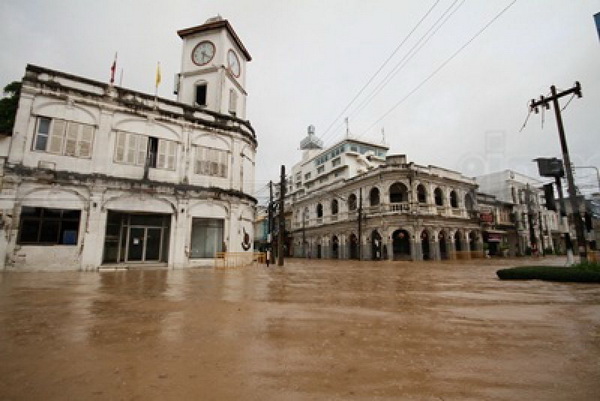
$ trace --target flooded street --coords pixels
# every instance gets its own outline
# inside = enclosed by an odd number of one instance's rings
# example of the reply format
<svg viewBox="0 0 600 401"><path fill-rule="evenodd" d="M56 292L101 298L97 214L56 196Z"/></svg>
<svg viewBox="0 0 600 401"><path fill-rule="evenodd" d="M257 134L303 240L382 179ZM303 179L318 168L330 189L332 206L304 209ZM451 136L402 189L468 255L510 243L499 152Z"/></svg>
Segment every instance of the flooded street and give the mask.
<svg viewBox="0 0 600 401"><path fill-rule="evenodd" d="M499 267L538 262L526 259L443 263L319 261L290 260L284 268L257 266L237 269L161 270L91 273L0 273L0 400L447 400L597 400L600 392L600 285L499 281L494 274ZM563 259L545 259L546 263L560 264Z"/></svg>

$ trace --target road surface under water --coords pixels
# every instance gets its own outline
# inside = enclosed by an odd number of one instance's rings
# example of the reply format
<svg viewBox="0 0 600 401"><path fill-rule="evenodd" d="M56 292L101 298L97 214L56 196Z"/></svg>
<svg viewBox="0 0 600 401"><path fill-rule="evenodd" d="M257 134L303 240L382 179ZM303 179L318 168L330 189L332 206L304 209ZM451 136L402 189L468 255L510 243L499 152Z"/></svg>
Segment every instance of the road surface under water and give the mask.
<svg viewBox="0 0 600 401"><path fill-rule="evenodd" d="M206 269L181 271L135 270L124 272L0 273L0 400L457 400L599 400L600 388L600 285L566 284L535 281L499 281L494 274L499 267L540 263L538 259L451 262L371 262L290 260L283 268L259 266L230 269ZM545 263L560 264L563 259L544 259Z"/></svg>

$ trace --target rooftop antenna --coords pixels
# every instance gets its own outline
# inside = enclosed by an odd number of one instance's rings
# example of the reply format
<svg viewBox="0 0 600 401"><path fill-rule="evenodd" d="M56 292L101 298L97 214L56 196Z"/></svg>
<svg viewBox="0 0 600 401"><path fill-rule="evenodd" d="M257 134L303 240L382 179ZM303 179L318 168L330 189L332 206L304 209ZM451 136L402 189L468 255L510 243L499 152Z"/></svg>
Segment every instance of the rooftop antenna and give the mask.
<svg viewBox="0 0 600 401"><path fill-rule="evenodd" d="M346 130L346 139L349 139L350 135L349 125L349 121L348 117L345 118Z"/></svg>
<svg viewBox="0 0 600 401"><path fill-rule="evenodd" d="M385 144L386 142L385 139L385 128L383 127L381 128L382 140L382 144L386 145Z"/></svg>

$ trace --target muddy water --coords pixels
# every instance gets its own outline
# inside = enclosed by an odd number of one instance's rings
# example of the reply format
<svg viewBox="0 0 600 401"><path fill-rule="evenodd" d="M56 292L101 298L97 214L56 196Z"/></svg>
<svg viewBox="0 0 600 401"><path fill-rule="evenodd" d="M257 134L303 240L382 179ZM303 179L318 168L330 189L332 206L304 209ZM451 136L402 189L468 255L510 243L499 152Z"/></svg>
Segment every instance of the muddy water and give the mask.
<svg viewBox="0 0 600 401"><path fill-rule="evenodd" d="M451 263L331 262L294 260L282 268L252 267L247 269L171 271L159 270L100 273L0 273L0 400L454 400L597 400L600 393L600 286L535 282L501 282L493 274L506 261Z"/></svg>

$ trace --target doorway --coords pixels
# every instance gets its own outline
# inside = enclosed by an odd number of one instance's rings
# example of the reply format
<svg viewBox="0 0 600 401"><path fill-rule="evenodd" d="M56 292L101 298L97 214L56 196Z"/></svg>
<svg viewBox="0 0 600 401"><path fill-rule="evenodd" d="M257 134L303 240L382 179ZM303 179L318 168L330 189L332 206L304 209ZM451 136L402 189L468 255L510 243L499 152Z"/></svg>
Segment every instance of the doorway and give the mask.
<svg viewBox="0 0 600 401"><path fill-rule="evenodd" d="M168 261L168 248L170 225L170 215L162 214L132 214L109 211L107 217L107 224L104 247L103 263L163 263Z"/></svg>

